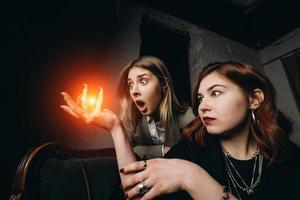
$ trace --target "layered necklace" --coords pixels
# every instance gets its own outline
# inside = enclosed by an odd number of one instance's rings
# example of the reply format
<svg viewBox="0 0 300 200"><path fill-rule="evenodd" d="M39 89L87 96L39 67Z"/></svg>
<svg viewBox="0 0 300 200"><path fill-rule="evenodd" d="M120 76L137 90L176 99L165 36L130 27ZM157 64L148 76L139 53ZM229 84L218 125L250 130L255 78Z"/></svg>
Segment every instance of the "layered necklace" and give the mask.
<svg viewBox="0 0 300 200"><path fill-rule="evenodd" d="M257 148L256 152L251 156L250 160L254 159L254 163L253 167L251 180L250 185L247 184L238 171L231 160L232 159L234 159L230 153L223 147L223 153L225 162L225 166L227 174L228 180L228 184L230 192L232 192L231 184L234 188L236 193L239 199L241 199L241 196L238 190L239 189L245 192L249 196L253 194L254 192L255 187L260 184L261 178L262 169L263 161L263 157L261 153L259 148Z"/></svg>

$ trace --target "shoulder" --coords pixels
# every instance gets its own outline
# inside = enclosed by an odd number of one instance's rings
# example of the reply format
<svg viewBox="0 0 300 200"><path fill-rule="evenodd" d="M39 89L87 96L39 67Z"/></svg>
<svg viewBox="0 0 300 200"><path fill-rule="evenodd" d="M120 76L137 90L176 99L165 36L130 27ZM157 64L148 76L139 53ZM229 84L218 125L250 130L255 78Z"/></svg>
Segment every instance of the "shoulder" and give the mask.
<svg viewBox="0 0 300 200"><path fill-rule="evenodd" d="M184 127L195 118L195 116L191 107L187 107L186 111L182 113L178 114L179 127L182 128Z"/></svg>
<svg viewBox="0 0 300 200"><path fill-rule="evenodd" d="M299 183L300 177L300 167L299 162L295 162L295 160L285 160L287 161L277 164L276 164L269 168L269 170L265 169L266 174L265 181L266 182L265 186L267 187L266 190L271 191L274 193L274 197L282 197L282 199L299 199L300 197ZM285 196L281 196L284 194Z"/></svg>
<svg viewBox="0 0 300 200"><path fill-rule="evenodd" d="M132 131L130 135L132 141L132 145L134 146L139 144L139 145L147 143L152 143L152 140L151 140L149 131L147 122L145 117L142 117L138 122L136 126Z"/></svg>
<svg viewBox="0 0 300 200"><path fill-rule="evenodd" d="M137 133L144 132L148 130L148 125L147 120L145 116L142 116L138 121L135 128L134 132Z"/></svg>
<svg viewBox="0 0 300 200"><path fill-rule="evenodd" d="M273 164L275 175L278 179L287 181L290 183L295 183L299 181L300 179L300 148L292 142L288 142L289 145L285 152L281 152L281 158L278 162Z"/></svg>
<svg viewBox="0 0 300 200"><path fill-rule="evenodd" d="M281 149L279 153L279 159L281 164L286 165L296 165L300 166L300 147L296 145L296 144L289 140L286 140L285 148Z"/></svg>
<svg viewBox="0 0 300 200"><path fill-rule="evenodd" d="M288 162L284 162L284 163L274 165L266 167L263 172L263 177L262 186L263 186L261 195L261 199L300 199L299 181L300 179L300 166L295 163Z"/></svg>

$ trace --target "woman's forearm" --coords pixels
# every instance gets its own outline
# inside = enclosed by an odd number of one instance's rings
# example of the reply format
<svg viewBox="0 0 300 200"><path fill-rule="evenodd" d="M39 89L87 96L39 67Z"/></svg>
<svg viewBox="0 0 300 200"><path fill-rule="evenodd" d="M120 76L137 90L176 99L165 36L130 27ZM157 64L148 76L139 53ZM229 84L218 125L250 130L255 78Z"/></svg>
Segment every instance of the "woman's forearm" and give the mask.
<svg viewBox="0 0 300 200"><path fill-rule="evenodd" d="M112 138L114 143L116 155L117 160L119 169L120 169L129 164L136 161L136 157L134 153L128 138L128 136L124 127L120 124L112 129L111 132ZM126 175L120 174L122 182L123 180Z"/></svg>
<svg viewBox="0 0 300 200"><path fill-rule="evenodd" d="M218 200L222 198L222 195L226 195L223 191L223 187L203 169L199 166L195 165L193 170L191 170L191 173L187 174L187 175L184 182L184 190L186 190L194 200L210 200L214 199ZM232 200L236 200L236 199L232 194L228 193L229 197L228 199Z"/></svg>

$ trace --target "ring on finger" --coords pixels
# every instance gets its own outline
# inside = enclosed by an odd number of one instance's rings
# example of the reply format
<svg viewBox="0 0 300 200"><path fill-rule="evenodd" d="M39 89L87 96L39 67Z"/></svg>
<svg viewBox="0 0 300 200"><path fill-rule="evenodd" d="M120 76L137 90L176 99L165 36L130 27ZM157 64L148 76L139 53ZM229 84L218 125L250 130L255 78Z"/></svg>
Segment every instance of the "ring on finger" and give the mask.
<svg viewBox="0 0 300 200"><path fill-rule="evenodd" d="M148 164L147 166L147 160L143 160L144 162L144 168L147 168Z"/></svg>
<svg viewBox="0 0 300 200"><path fill-rule="evenodd" d="M148 187L147 186L144 181L142 182L137 185L138 189L140 195L142 196L149 191Z"/></svg>

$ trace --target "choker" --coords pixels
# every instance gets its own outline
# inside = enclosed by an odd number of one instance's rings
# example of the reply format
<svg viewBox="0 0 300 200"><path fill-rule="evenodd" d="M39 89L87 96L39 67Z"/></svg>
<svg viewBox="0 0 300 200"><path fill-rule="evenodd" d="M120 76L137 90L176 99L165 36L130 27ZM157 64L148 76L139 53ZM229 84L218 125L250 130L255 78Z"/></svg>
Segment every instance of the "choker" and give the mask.
<svg viewBox="0 0 300 200"><path fill-rule="evenodd" d="M235 159L224 147L225 146L222 146L223 152L227 157ZM251 157L249 160L251 160L258 156L260 153L260 148L258 147L255 152Z"/></svg>

